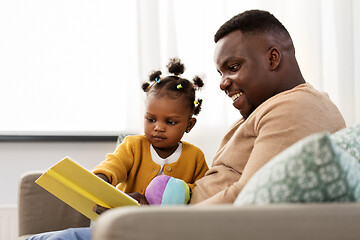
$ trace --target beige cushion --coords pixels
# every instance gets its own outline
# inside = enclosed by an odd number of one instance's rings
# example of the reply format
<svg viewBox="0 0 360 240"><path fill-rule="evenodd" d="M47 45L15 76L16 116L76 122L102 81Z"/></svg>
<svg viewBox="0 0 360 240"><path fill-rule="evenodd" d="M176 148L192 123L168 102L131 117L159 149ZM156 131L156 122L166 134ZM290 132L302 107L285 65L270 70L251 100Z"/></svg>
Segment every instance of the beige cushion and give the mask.
<svg viewBox="0 0 360 240"><path fill-rule="evenodd" d="M328 240L359 239L360 233L359 223L360 219L360 203L334 203L332 204L292 204L259 206L251 205L245 206L223 205L219 206L211 205L204 207L190 206L164 207L145 206L135 207L121 207L110 210L101 215L94 226L92 240L128 240L132 239L163 240L175 240L196 239L217 240L221 239L228 240L248 239L255 240L273 239L280 240L315 240L324 239Z"/></svg>

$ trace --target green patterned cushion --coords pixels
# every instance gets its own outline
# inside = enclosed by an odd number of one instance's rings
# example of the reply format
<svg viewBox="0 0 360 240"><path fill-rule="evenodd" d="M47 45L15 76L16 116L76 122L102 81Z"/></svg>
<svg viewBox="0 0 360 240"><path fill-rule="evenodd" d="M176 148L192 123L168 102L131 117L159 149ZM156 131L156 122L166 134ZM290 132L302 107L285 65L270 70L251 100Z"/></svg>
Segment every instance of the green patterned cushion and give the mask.
<svg viewBox="0 0 360 240"><path fill-rule="evenodd" d="M337 132L332 135L331 136L332 141L338 145L341 148L349 153L353 156L360 162L360 124L358 124L347 128L345 128Z"/></svg>
<svg viewBox="0 0 360 240"><path fill-rule="evenodd" d="M333 143L328 133L321 133L312 135L301 140L276 156L255 173L238 196L234 203L235 205L256 204L261 204L293 202L345 202L360 201L360 164L354 157Z"/></svg>

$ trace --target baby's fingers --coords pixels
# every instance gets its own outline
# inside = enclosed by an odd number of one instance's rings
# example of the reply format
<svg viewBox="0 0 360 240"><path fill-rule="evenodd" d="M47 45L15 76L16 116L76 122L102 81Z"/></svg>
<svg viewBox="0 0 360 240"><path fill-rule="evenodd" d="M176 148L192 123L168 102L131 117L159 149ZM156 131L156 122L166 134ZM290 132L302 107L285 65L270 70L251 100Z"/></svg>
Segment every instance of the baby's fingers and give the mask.
<svg viewBox="0 0 360 240"><path fill-rule="evenodd" d="M93 207L93 211L98 214L100 214L104 212L110 208L108 208L98 205L96 205Z"/></svg>

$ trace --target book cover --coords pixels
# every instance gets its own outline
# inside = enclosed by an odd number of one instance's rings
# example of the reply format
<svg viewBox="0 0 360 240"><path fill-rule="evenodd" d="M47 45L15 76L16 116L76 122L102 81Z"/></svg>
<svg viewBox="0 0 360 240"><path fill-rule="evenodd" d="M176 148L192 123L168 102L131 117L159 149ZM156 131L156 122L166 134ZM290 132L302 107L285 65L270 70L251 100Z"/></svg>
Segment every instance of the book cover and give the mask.
<svg viewBox="0 0 360 240"><path fill-rule="evenodd" d="M74 161L67 157L66 157L49 169L36 180L35 182L42 187L90 219L95 221L99 215L92 210L96 204L109 208L133 205L140 205L137 201L118 189L104 181L91 172L87 170Z"/></svg>

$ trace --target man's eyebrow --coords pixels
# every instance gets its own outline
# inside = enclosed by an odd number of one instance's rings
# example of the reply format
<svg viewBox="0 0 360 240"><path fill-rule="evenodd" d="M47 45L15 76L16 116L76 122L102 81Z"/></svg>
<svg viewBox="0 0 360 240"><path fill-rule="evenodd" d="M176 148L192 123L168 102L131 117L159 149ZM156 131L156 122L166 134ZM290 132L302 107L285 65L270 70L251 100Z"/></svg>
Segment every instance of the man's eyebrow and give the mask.
<svg viewBox="0 0 360 240"><path fill-rule="evenodd" d="M238 60L238 58L234 57L230 57L228 58L222 63L221 67L223 67L227 65L230 61Z"/></svg>

